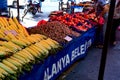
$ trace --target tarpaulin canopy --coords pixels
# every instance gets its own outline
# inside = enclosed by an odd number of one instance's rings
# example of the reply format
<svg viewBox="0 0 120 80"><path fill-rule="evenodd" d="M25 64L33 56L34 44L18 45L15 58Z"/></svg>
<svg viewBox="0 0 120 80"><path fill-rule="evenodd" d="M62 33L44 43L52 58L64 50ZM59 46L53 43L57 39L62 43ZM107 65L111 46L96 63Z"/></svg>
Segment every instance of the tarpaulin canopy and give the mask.
<svg viewBox="0 0 120 80"><path fill-rule="evenodd" d="M7 0L0 0L0 11L8 10L7 9Z"/></svg>

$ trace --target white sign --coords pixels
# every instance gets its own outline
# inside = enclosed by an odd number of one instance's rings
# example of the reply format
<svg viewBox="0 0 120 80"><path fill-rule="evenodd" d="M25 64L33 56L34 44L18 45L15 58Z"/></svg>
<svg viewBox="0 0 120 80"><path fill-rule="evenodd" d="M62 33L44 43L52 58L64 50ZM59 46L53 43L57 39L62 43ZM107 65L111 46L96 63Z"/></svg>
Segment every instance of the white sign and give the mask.
<svg viewBox="0 0 120 80"><path fill-rule="evenodd" d="M78 8L74 8L74 12L83 12L83 7L76 7Z"/></svg>

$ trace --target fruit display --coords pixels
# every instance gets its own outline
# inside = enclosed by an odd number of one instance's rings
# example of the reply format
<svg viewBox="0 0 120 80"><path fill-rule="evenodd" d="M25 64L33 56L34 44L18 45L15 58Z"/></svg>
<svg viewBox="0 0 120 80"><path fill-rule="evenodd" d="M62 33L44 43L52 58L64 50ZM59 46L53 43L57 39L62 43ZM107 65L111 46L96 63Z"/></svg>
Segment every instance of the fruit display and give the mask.
<svg viewBox="0 0 120 80"><path fill-rule="evenodd" d="M44 24L46 24L47 21L43 20L40 20L37 24L37 26Z"/></svg>
<svg viewBox="0 0 120 80"><path fill-rule="evenodd" d="M64 38L67 36L76 37L80 36L80 34L68 28L68 26L63 23L57 21L54 21L50 22L45 23L47 24L37 26L32 28L28 29L28 31L30 34L33 33L35 34L36 33L42 34L48 37L49 37L54 40L62 44L62 43L66 43L66 40Z"/></svg>
<svg viewBox="0 0 120 80"><path fill-rule="evenodd" d="M94 20L98 21L97 20L95 13L87 14L81 12L81 14L79 11L78 13L70 14L66 14L63 16L55 16L51 17L49 21L58 21L63 23L67 25L68 25L68 27L73 29L74 30L81 31L79 32L84 32L93 27L94 24L92 24L93 21ZM91 20L92 22L90 22Z"/></svg>
<svg viewBox="0 0 120 80"><path fill-rule="evenodd" d="M42 61L51 54L55 53L62 48L59 44L59 43L54 40L50 38L45 36L46 35L36 34L28 34L26 28L21 25L16 18L8 18L0 17L0 80L18 80L19 76L22 74L24 74L24 71L29 71L31 70L33 65L37 63Z"/></svg>

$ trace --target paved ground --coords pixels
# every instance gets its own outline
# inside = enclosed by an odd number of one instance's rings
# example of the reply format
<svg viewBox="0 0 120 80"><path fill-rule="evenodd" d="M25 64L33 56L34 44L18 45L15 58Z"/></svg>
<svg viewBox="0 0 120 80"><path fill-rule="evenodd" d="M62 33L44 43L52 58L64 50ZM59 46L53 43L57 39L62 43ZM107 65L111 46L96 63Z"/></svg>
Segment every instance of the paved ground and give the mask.
<svg viewBox="0 0 120 80"><path fill-rule="evenodd" d="M75 66L72 67L72 70L65 74L63 80L97 80L98 76L99 69L99 65L101 56L101 50L96 48L91 47L88 53L88 54L84 60L81 60L77 62ZM120 74L119 76L120 70L120 61L119 63L120 57L120 50L116 49L118 50L116 50L112 48L110 49L109 50L107 58L106 67L105 73L104 80L120 80Z"/></svg>
<svg viewBox="0 0 120 80"><path fill-rule="evenodd" d="M78 61L69 68L71 69L69 69L61 75L58 79L59 80L97 80L99 68L100 59L101 53L102 50L97 48L92 47L88 50L90 51L88 52L86 57L84 57L86 58Z"/></svg>
<svg viewBox="0 0 120 80"><path fill-rule="evenodd" d="M42 9L43 13L37 13L37 14L33 16L31 13L27 13L27 14L23 20L22 22L21 20L21 25L22 23L25 27L29 28L27 27L32 27L36 25L38 21L43 19L47 20L50 18L48 17L51 11L58 11L59 7L58 9L58 4L60 3L56 2L46 2L46 1L42 3ZM17 15L17 9L13 8L10 9L10 10L13 14L14 17L18 16ZM23 7L22 10L20 7L20 20L23 15L23 9L24 11Z"/></svg>

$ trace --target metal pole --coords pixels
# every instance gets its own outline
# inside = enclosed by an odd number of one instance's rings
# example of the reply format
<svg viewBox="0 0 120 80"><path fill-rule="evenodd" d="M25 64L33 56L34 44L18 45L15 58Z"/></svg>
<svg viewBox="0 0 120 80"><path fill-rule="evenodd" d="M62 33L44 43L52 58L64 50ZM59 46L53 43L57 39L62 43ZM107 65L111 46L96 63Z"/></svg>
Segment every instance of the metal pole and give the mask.
<svg viewBox="0 0 120 80"><path fill-rule="evenodd" d="M17 19L20 20L20 16L19 9L19 0L17 0L17 10L18 16L17 14Z"/></svg>
<svg viewBox="0 0 120 80"><path fill-rule="evenodd" d="M110 3L110 7L108 17L107 26L105 34L104 47L103 47L101 59L99 71L98 80L103 80L104 78L105 65L106 63L107 53L108 49L107 51L108 47L109 39L110 35L109 37L111 31L112 25L112 21L114 12L115 4L116 0L111 0Z"/></svg>

